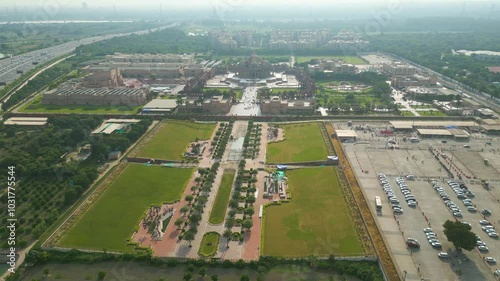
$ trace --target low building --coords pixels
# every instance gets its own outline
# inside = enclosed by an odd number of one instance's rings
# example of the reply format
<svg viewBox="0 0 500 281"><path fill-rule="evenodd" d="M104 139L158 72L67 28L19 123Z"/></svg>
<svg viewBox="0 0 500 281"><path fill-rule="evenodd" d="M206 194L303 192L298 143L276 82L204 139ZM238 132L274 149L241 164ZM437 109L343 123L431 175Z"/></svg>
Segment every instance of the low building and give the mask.
<svg viewBox="0 0 500 281"><path fill-rule="evenodd" d="M412 76L394 76L391 80L391 85L397 88L416 87L424 87L435 86L437 81L436 77L432 76L428 77L419 75L414 75Z"/></svg>
<svg viewBox="0 0 500 281"><path fill-rule="evenodd" d="M494 117L495 116L495 112L492 110L488 108L481 108L476 110L476 115L480 117L481 118L486 119L490 119Z"/></svg>
<svg viewBox="0 0 500 281"><path fill-rule="evenodd" d="M313 102L307 101L293 101L283 100L277 96L272 96L269 100L265 100L261 102L261 110L263 114L271 115L278 114L301 115L311 115L315 113L315 107Z"/></svg>
<svg viewBox="0 0 500 281"><path fill-rule="evenodd" d="M48 122L48 118L46 117L12 117L8 119L2 124L6 125L10 125L29 126L45 126Z"/></svg>
<svg viewBox="0 0 500 281"><path fill-rule="evenodd" d="M169 114L174 112L178 105L177 106L177 101L173 99L153 99L153 100L146 104L142 109L142 113L145 114Z"/></svg>
<svg viewBox="0 0 500 281"><path fill-rule="evenodd" d="M443 138L451 138L454 136L453 135L449 130L443 129L417 129L418 134L422 137L425 138L438 138L436 137Z"/></svg>
<svg viewBox="0 0 500 281"><path fill-rule="evenodd" d="M410 76L414 75L416 71L415 67L412 66L401 62L394 62L392 63L384 63L382 67L382 71L386 74L392 77L393 76Z"/></svg>
<svg viewBox="0 0 500 281"><path fill-rule="evenodd" d="M184 101L181 105L178 106L178 113L183 114L197 113L200 114L227 114L231 109L232 103L232 99L224 99L223 96L213 96L212 98L206 99L201 102L197 100L192 99Z"/></svg>
<svg viewBox="0 0 500 281"><path fill-rule="evenodd" d="M350 141L354 141L353 142L357 140L357 133L353 130L336 130L335 133L340 142Z"/></svg>
<svg viewBox="0 0 500 281"><path fill-rule="evenodd" d="M43 94L42 103L48 105L85 105L108 106L114 105L117 106L136 106L145 104L147 101L148 92L147 88L134 89L132 88L86 88L67 86L48 91Z"/></svg>

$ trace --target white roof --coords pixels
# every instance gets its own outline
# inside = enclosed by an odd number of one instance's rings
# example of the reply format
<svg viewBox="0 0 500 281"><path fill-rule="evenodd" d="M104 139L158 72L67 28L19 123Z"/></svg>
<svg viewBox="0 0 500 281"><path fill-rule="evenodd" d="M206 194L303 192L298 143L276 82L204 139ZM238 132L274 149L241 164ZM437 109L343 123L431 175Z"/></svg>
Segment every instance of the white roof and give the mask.
<svg viewBox="0 0 500 281"><path fill-rule="evenodd" d="M417 129L418 133L422 135L428 135L445 136L451 136L452 134L451 132L445 129Z"/></svg>
<svg viewBox="0 0 500 281"><path fill-rule="evenodd" d="M11 117L4 122L4 125L11 125L32 126L42 126L47 124L47 122L48 118L44 117Z"/></svg>
<svg viewBox="0 0 500 281"><path fill-rule="evenodd" d="M448 121L442 120L444 121L390 121L391 125L396 129L412 129L414 125L415 126L427 126L432 127L430 126L441 127L449 126L464 127L470 127L478 125L473 121Z"/></svg>
<svg viewBox="0 0 500 281"><path fill-rule="evenodd" d="M177 103L175 99L154 99L151 101L142 108L144 109L173 109L177 107Z"/></svg>
<svg viewBox="0 0 500 281"><path fill-rule="evenodd" d="M348 137L355 138L357 137L357 133L353 130L336 130L336 133L338 137Z"/></svg>

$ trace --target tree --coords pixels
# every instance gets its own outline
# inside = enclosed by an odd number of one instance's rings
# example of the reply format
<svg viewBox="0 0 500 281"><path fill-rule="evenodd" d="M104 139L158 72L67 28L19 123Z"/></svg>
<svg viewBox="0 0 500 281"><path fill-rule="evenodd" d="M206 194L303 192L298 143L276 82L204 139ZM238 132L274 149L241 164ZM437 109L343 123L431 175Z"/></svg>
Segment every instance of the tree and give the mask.
<svg viewBox="0 0 500 281"><path fill-rule="evenodd" d="M185 198L185 200L189 202L189 204L193 201L194 197L191 195L187 195Z"/></svg>
<svg viewBox="0 0 500 281"><path fill-rule="evenodd" d="M180 212L184 214L182 215L185 216L185 214L189 211L189 207L188 206L184 206L180 208Z"/></svg>
<svg viewBox="0 0 500 281"><path fill-rule="evenodd" d="M206 275L206 269L205 267L201 267L199 271L199 273L200 277L204 278Z"/></svg>
<svg viewBox="0 0 500 281"><path fill-rule="evenodd" d="M184 281L188 281L192 280L192 273L190 272L186 272L184 275L183 279Z"/></svg>
<svg viewBox="0 0 500 281"><path fill-rule="evenodd" d="M255 212L253 208L252 207L248 207L250 208L246 208L244 211L244 214L250 216L252 216Z"/></svg>
<svg viewBox="0 0 500 281"><path fill-rule="evenodd" d="M190 230L186 232L185 232L183 237L187 242L188 240L189 246L189 247L193 246L191 245L191 241L194 240L195 236L193 232Z"/></svg>
<svg viewBox="0 0 500 281"><path fill-rule="evenodd" d="M444 229L444 233L449 241L453 243L454 247L458 249L462 248L471 251L476 246L477 242L475 234L471 230L471 226L464 224L459 221L452 222L454 221L447 220L443 225Z"/></svg>
<svg viewBox="0 0 500 281"><path fill-rule="evenodd" d="M240 281L250 281L250 279L248 275L245 274L241 276Z"/></svg>
<svg viewBox="0 0 500 281"><path fill-rule="evenodd" d="M177 218L179 219L175 220L174 225L178 228L176 229L180 229L180 227L184 221L182 218Z"/></svg>
<svg viewBox="0 0 500 281"><path fill-rule="evenodd" d="M230 229L226 229L223 233L223 237L227 239L227 246L229 249L230 236L231 238L232 233Z"/></svg>
<svg viewBox="0 0 500 281"><path fill-rule="evenodd" d="M253 221L249 219L245 220L242 223L242 227L245 229L249 230L253 225Z"/></svg>
<svg viewBox="0 0 500 281"><path fill-rule="evenodd" d="M106 276L106 272L100 271L99 273L98 271L97 280L104 280L104 279Z"/></svg>
<svg viewBox="0 0 500 281"><path fill-rule="evenodd" d="M44 268L43 270L43 274L46 278L49 274L50 273L48 268Z"/></svg>
<svg viewBox="0 0 500 281"><path fill-rule="evenodd" d="M217 275L212 275L211 277L211 281L218 281L219 279Z"/></svg>
<svg viewBox="0 0 500 281"><path fill-rule="evenodd" d="M255 197L252 195L251 195L247 197L246 200L247 203L252 204L256 201Z"/></svg>

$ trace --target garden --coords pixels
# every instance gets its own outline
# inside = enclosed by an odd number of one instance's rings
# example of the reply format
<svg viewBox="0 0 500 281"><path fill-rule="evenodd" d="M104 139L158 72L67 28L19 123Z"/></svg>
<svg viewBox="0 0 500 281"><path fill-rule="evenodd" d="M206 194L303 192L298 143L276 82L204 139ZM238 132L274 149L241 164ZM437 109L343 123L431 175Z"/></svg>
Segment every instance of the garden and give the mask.
<svg viewBox="0 0 500 281"><path fill-rule="evenodd" d="M212 159L221 159L224 153L229 139L231 135L233 124L232 120L230 123L221 123L211 143Z"/></svg>
<svg viewBox="0 0 500 281"><path fill-rule="evenodd" d="M263 222L263 239L261 249L264 256L301 257L313 255L324 256L331 254L346 256L363 254L362 246L357 237L353 221L352 221L349 209L343 197L339 180L333 167L322 167L320 168L307 168L287 171L288 183L293 200L270 204L265 207Z"/></svg>
<svg viewBox="0 0 500 281"><path fill-rule="evenodd" d="M126 252L130 252L134 249L129 240L134 230L138 228L139 223L148 208L152 205L158 205L162 203L171 203L180 199L181 195L193 173L193 169L185 168L179 169L156 166L148 166L136 164L128 164L123 172L104 192L94 204L65 235L58 244L63 247L93 249Z"/></svg>
<svg viewBox="0 0 500 281"><path fill-rule="evenodd" d="M168 121L166 125L158 131L140 152L139 151L138 157L142 157L156 159L175 160L179 161L183 159L183 155L190 142L201 140L209 140L217 124L213 123L198 123L182 121Z"/></svg>
<svg viewBox="0 0 500 281"><path fill-rule="evenodd" d="M245 159L254 159L259 155L260 145L260 141L262 133L262 125L260 124L254 124L253 121L249 121L247 131L247 133L244 140L243 147L243 154Z"/></svg>
<svg viewBox="0 0 500 281"><path fill-rule="evenodd" d="M209 223L214 224L219 224L223 222L225 217L226 212L231 191L233 185L234 177L236 172L233 170L224 170L220 186L219 187L218 192L209 217Z"/></svg>
<svg viewBox="0 0 500 281"><path fill-rule="evenodd" d="M209 232L204 234L199 250L199 255L203 257L209 257L214 256L217 252L218 247L220 238L220 234L216 232Z"/></svg>
<svg viewBox="0 0 500 281"><path fill-rule="evenodd" d="M286 140L272 143L268 143L267 148L266 163L280 163L301 162L326 160L327 152L318 123L297 123L295 124L280 125L284 131L285 139Z"/></svg>

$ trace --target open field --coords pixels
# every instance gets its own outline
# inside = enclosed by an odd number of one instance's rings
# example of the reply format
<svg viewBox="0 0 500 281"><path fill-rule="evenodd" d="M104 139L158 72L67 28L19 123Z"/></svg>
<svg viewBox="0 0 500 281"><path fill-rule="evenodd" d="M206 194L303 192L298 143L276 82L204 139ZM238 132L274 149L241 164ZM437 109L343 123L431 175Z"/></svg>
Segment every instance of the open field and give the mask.
<svg viewBox="0 0 500 281"><path fill-rule="evenodd" d="M331 59L336 60L343 59L345 63L352 64L368 64L368 62L358 56L297 56L296 59L297 63L301 63L308 62L311 60L316 59Z"/></svg>
<svg viewBox="0 0 500 281"><path fill-rule="evenodd" d="M173 202L179 199L192 174L195 169L179 169L133 164L129 164L118 178L114 181L94 204L62 239L59 246L74 248L103 249L114 251L130 252L134 249L127 245L127 241L131 236L134 230L138 225L144 213L151 205L166 202Z"/></svg>
<svg viewBox="0 0 500 281"><path fill-rule="evenodd" d="M401 111L400 111L403 116L411 117L415 116L411 111L403 110Z"/></svg>
<svg viewBox="0 0 500 281"><path fill-rule="evenodd" d="M284 130L285 140L281 142L271 143L267 144L267 162L274 163L300 162L322 160L326 160L327 152L318 124L316 123L302 123L300 124L281 125Z"/></svg>
<svg viewBox="0 0 500 281"><path fill-rule="evenodd" d="M142 157L158 159L177 160L181 160L183 152L185 151L190 142L195 141L196 138L203 140L208 140L211 136L215 128L215 124L207 124L178 121L169 121L150 141L139 153L137 157Z"/></svg>
<svg viewBox="0 0 500 281"><path fill-rule="evenodd" d="M266 207L265 212L263 239L263 255L294 257L292 256L328 255L333 253L337 255L362 255L362 249L356 235L354 225L347 206L342 195L340 184L334 169L330 167L322 168L306 168L287 172L292 198L289 203L283 203L279 205L273 205Z"/></svg>
<svg viewBox="0 0 500 281"><path fill-rule="evenodd" d="M214 224L221 224L224 220L231 192L231 190L235 174L235 170L225 170L218 191L214 204L213 204L209 219L209 223Z"/></svg>
<svg viewBox="0 0 500 281"><path fill-rule="evenodd" d="M31 113L64 113L87 114L135 114L139 111L142 106L131 107L127 106L105 106L83 105L67 105L63 106L55 105L46 105L42 104L42 96L40 95L35 98L29 103L23 106L18 112Z"/></svg>
<svg viewBox="0 0 500 281"><path fill-rule="evenodd" d="M203 257L209 257L214 255L218 252L217 251L219 244L220 238L220 234L216 232L208 232L210 233L205 233L201 242L200 248L199 251L199 255Z"/></svg>

